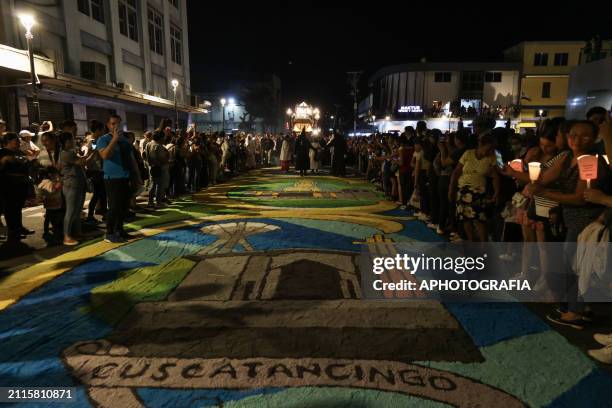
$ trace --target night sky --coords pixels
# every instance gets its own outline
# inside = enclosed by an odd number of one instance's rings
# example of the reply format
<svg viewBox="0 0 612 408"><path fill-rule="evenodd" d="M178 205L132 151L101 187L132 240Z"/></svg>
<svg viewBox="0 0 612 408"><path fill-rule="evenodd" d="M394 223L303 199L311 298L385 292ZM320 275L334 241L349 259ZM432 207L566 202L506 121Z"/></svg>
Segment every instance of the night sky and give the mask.
<svg viewBox="0 0 612 408"><path fill-rule="evenodd" d="M323 7L317 2L291 2L302 6L269 6L257 1L258 7L242 5L236 2L216 2L188 0L191 77L192 91L202 92L226 89L235 81L266 73L275 73L281 77L284 103L290 105L304 99L329 112L336 103L347 105L347 87L346 71L364 70L366 75L388 64L419 61L423 57L432 62L502 61L504 48L524 40L586 40L598 34L604 39L612 38L612 2L573 2L582 6L540 1L525 3L506 1L491 1L481 5L468 1L455 2L458 6L448 6L438 1L435 7L414 6L414 0L403 6L389 2L375 1L371 6L349 7Z"/></svg>

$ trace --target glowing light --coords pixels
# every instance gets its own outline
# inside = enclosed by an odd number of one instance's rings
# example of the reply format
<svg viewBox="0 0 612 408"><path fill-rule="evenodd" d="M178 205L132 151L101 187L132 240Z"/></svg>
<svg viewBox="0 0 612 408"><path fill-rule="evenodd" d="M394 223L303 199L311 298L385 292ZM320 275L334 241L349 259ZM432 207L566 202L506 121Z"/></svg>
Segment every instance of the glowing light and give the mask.
<svg viewBox="0 0 612 408"><path fill-rule="evenodd" d="M388 114L385 118L386 121L389 121L391 119L389 115Z"/></svg>
<svg viewBox="0 0 612 408"><path fill-rule="evenodd" d="M293 113L292 109L290 108L288 108L286 112L287 115L292 115Z"/></svg>
<svg viewBox="0 0 612 408"><path fill-rule="evenodd" d="M229 102L228 100L230 106L234 106L235 104L235 99L233 98L229 98Z"/></svg>
<svg viewBox="0 0 612 408"><path fill-rule="evenodd" d="M36 22L33 16L28 14L23 14L19 16L19 18L22 25L23 25L26 30L26 34L30 34L31 33L31 29L35 24Z"/></svg>
<svg viewBox="0 0 612 408"><path fill-rule="evenodd" d="M529 177L532 182L533 182L537 181L540 175L541 169L541 163L539 162L530 162L529 164L528 162Z"/></svg>
<svg viewBox="0 0 612 408"><path fill-rule="evenodd" d="M226 105L226 100L225 98L221 98L220 101L221 105L224 106Z"/></svg>
<svg viewBox="0 0 612 408"><path fill-rule="evenodd" d="M179 84L179 81L175 79L174 78L171 82L172 87L174 91L175 93L176 91L176 90Z"/></svg>

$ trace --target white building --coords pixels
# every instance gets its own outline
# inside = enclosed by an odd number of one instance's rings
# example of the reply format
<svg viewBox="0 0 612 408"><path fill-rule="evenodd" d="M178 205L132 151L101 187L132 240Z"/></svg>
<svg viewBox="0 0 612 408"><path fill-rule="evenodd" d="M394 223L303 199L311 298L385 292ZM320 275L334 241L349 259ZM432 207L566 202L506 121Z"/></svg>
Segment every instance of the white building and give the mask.
<svg viewBox="0 0 612 408"><path fill-rule="evenodd" d="M612 110L612 40L609 40L604 43L604 48L596 54L592 53L588 54L581 53L580 63L571 73L569 77L569 81L566 110L566 117L570 119L585 119L586 112L591 108L597 106Z"/></svg>
<svg viewBox="0 0 612 408"><path fill-rule="evenodd" d="M382 130L398 130L421 119L431 122L430 126L439 128L443 121L445 127L455 128L459 117L468 118L484 110L495 111L501 122L513 118L515 107L518 103L520 79L520 64L502 62L482 63L427 63L402 64L386 67L374 73L369 79L370 95L360 106L360 115L375 124Z"/></svg>
<svg viewBox="0 0 612 408"><path fill-rule="evenodd" d="M24 128L33 122L34 116L31 101L31 87L23 86L10 88L6 86L25 84L29 77L24 31L17 17L21 14L32 14L37 22L32 30L37 72L42 86L39 93L41 120L60 121L67 118L76 120L81 135L86 131L88 121L94 119L103 120L111 113L117 113L125 120L126 128L138 133L156 127L162 117L175 118L174 92L170 82L174 79L179 80L176 94L180 125L184 128L190 114L204 112L191 97L190 86L186 0L81 0L41 1L10 0L0 2L0 43L3 56L0 60L0 84L2 88L2 115L12 129Z"/></svg>

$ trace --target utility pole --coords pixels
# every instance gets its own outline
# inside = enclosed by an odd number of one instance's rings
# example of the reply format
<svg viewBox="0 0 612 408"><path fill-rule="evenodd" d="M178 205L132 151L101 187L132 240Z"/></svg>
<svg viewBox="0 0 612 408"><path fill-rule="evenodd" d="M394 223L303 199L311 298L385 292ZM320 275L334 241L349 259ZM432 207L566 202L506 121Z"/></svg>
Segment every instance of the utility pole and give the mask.
<svg viewBox="0 0 612 408"><path fill-rule="evenodd" d="M349 81L351 88L351 94L353 97L353 108L354 112L353 129L353 134L355 137L357 125L357 113L358 103L357 99L358 95L358 83L361 75L364 71L352 71L347 73L349 76Z"/></svg>

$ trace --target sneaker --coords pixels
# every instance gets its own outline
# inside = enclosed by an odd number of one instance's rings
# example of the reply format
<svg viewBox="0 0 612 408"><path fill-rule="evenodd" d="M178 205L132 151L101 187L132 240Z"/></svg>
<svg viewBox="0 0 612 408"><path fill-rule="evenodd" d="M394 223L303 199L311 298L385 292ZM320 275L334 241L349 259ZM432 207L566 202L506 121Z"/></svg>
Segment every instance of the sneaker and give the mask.
<svg viewBox="0 0 612 408"><path fill-rule="evenodd" d="M407 208L407 206L403 205L402 204L399 208L401 209L399 210L406 210Z"/></svg>
<svg viewBox="0 0 612 408"><path fill-rule="evenodd" d="M595 341L596 341L600 344L606 346L612 345L612 333L608 334L603 334L597 333L593 336Z"/></svg>
<svg viewBox="0 0 612 408"><path fill-rule="evenodd" d="M600 349L592 350L588 350L588 354L593 358L598 361L605 364L612 364L612 345L609 345L605 347Z"/></svg>
<svg viewBox="0 0 612 408"><path fill-rule="evenodd" d="M431 229L438 229L438 225L431 223L427 223L427 227Z"/></svg>
<svg viewBox="0 0 612 408"><path fill-rule="evenodd" d="M444 235L445 233L442 229L438 227L437 229L436 227L436 233L439 235Z"/></svg>
<svg viewBox="0 0 612 408"><path fill-rule="evenodd" d="M132 235L123 230L118 233L119 237L125 240L127 240L135 238L136 237Z"/></svg>
<svg viewBox="0 0 612 408"><path fill-rule="evenodd" d="M554 323L562 325L571 327L575 329L580 330L584 329L584 322L582 319L568 320L562 319L561 315L560 314L550 315L550 314L546 316L547 320L548 320Z"/></svg>
<svg viewBox="0 0 612 408"><path fill-rule="evenodd" d="M119 243L125 243L126 241L118 235L116 234L107 234L105 237L104 241L110 243L118 244Z"/></svg>
<svg viewBox="0 0 612 408"><path fill-rule="evenodd" d="M85 219L84 222L85 223L89 225L96 225L100 224L100 221L99 221L93 217L89 217Z"/></svg>

